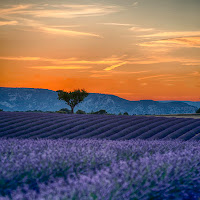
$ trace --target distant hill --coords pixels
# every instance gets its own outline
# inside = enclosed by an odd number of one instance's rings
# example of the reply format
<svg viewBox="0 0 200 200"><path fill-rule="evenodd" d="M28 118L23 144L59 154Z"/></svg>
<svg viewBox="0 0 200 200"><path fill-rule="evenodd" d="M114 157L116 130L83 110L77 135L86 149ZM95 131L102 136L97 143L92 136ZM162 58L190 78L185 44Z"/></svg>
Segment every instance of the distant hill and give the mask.
<svg viewBox="0 0 200 200"><path fill-rule="evenodd" d="M121 113L127 112L131 115L135 114L139 115L150 114L168 114L195 113L200 104L200 102L188 102L190 101L182 102L183 101L162 102L150 100L133 101L129 101L118 97L113 95L90 93L86 99L74 109L76 111L79 109L83 110L87 112L96 111L103 109L110 113L116 114ZM10 88L0 87L0 109L3 109L5 111L22 111L33 110L52 111L56 111L66 107L70 109L64 102L57 99L57 93L54 91L46 89L22 88Z"/></svg>
<svg viewBox="0 0 200 200"><path fill-rule="evenodd" d="M200 101L158 101L162 103L175 102L183 102L188 104L189 105L196 106L194 107L200 108Z"/></svg>

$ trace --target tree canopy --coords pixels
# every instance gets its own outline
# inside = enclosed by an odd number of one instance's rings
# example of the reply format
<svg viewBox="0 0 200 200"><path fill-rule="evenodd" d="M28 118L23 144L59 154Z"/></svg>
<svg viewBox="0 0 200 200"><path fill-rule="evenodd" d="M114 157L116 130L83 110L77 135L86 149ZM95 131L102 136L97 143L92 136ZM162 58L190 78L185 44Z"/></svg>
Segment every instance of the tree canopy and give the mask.
<svg viewBox="0 0 200 200"><path fill-rule="evenodd" d="M58 99L60 100L64 100L71 108L71 113L74 113L74 107L78 104L84 100L84 98L88 96L88 93L83 89L79 90L81 89L77 89L73 91L66 92L62 90L59 90L57 91L58 95Z"/></svg>

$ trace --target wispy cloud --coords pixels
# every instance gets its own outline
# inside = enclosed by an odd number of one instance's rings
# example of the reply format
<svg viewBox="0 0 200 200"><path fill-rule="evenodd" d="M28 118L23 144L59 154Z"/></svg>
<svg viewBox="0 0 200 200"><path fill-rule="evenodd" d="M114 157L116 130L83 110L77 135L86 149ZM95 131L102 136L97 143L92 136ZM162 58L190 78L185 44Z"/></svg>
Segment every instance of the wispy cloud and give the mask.
<svg viewBox="0 0 200 200"><path fill-rule="evenodd" d="M34 28L34 31L42 32L50 34L58 35L69 36L78 37L76 36L92 37L103 38L103 37L97 34L88 32L81 31L69 30L68 28L72 29L72 28L76 26L49 26L36 22L38 21L28 19L20 18L16 18L20 21L16 22L14 21L13 20L12 25L18 25L23 26L30 27ZM33 31L32 29L28 29L29 31ZM22 30L27 30L26 28ZM1 23L0 21L0 25L1 27ZM11 25L10 23L9 25Z"/></svg>
<svg viewBox="0 0 200 200"><path fill-rule="evenodd" d="M63 35L68 36L88 36L102 38L102 36L96 34L84 32L77 31L67 30L55 28L45 27L41 27L40 30L41 30L48 33L53 34Z"/></svg>
<svg viewBox="0 0 200 200"><path fill-rule="evenodd" d="M189 63L191 62L185 63L183 63L183 65L188 66L200 66L200 61L196 63Z"/></svg>
<svg viewBox="0 0 200 200"><path fill-rule="evenodd" d="M95 78L108 77L112 75L110 74L93 74L91 75L90 76L90 77Z"/></svg>
<svg viewBox="0 0 200 200"><path fill-rule="evenodd" d="M0 21L0 26L11 25L15 25L19 23L16 21Z"/></svg>
<svg viewBox="0 0 200 200"><path fill-rule="evenodd" d="M23 24L29 27L29 26L34 28L35 31L43 32L45 33L57 35L69 36L78 37L76 36L92 37L103 38L103 37L97 34L88 32L80 31L71 30L74 26L49 26L42 24L35 22L37 21L29 20L21 20L24 22ZM70 31L68 28L70 27Z"/></svg>
<svg viewBox="0 0 200 200"><path fill-rule="evenodd" d="M154 47L193 47L200 48L200 37L182 37L180 38L173 38L158 40L150 42L149 42L138 44L139 46Z"/></svg>
<svg viewBox="0 0 200 200"><path fill-rule="evenodd" d="M5 57L7 56L3 57L1 55L0 60L7 60L22 61L37 61L42 59L39 57L25 57L21 56L17 57Z"/></svg>
<svg viewBox="0 0 200 200"><path fill-rule="evenodd" d="M152 28L147 28L137 27L133 27L129 29L134 32L146 32L152 31L156 30Z"/></svg>
<svg viewBox="0 0 200 200"><path fill-rule="evenodd" d="M14 5L8 8L1 8L0 11L0 15L1 17L4 16L15 14L23 12L25 12L25 10L33 6L32 4L28 4L24 5Z"/></svg>
<svg viewBox="0 0 200 200"><path fill-rule="evenodd" d="M103 76L105 75L109 75L109 76L113 74L116 75L123 75L134 74L138 75L137 74L147 73L151 72L151 70L135 71L121 71L123 70L119 71L116 71L112 70L108 71L102 70L91 70L90 72L94 74L95 75Z"/></svg>
<svg viewBox="0 0 200 200"><path fill-rule="evenodd" d="M158 32L153 34L143 35L139 36L142 37L149 37L147 38L154 37L162 37L166 38L177 37L175 38L182 37L187 37L196 36L200 36L200 31L185 31L179 32L173 31L175 32Z"/></svg>
<svg viewBox="0 0 200 200"><path fill-rule="evenodd" d="M138 2L134 2L132 5L132 6L137 7L139 3Z"/></svg>
<svg viewBox="0 0 200 200"><path fill-rule="evenodd" d="M133 26L133 24L119 23L97 23L100 24L105 25L118 26L124 26L128 27Z"/></svg>
<svg viewBox="0 0 200 200"><path fill-rule="evenodd" d="M105 58L101 60L80 60L77 58L58 59L51 58L37 57L25 57L21 56L17 57L6 57L8 56L2 57L1 55L0 60L4 60L27 61L34 61L49 62L58 65L79 64L79 65L81 64L94 65L92 64L99 65L108 65L117 63L121 62L121 59L116 57Z"/></svg>
<svg viewBox="0 0 200 200"><path fill-rule="evenodd" d="M161 75L156 75L143 77L136 79L138 80L151 79L153 78L166 77L170 76L172 74L159 74Z"/></svg>
<svg viewBox="0 0 200 200"><path fill-rule="evenodd" d="M117 6L108 6L102 5L98 4L100 5L60 5L54 6L54 8L57 7L60 9L53 9L41 10L37 9L32 11L27 11L26 14L32 15L36 17L61 18L68 18L85 17L98 16L105 15L113 13L118 12L122 9Z"/></svg>
<svg viewBox="0 0 200 200"><path fill-rule="evenodd" d="M109 71L121 66L127 64L127 62L123 62L115 65L109 66L111 67L107 67L103 70L108 71Z"/></svg>
<svg viewBox="0 0 200 200"><path fill-rule="evenodd" d="M14 5L7 8L0 8L0 17L7 21L0 21L0 26L7 25L18 25L22 30L22 27L33 27L37 31L45 32L45 33L61 35L70 36L80 36L95 37L102 38L101 36L95 33L90 33L83 30L79 31L75 30L71 30L72 24L70 30L66 26L66 24L56 27L53 24L49 25L42 23L41 20L42 18L46 19L46 18L50 19L61 18L59 19L90 17L107 15L112 13L119 12L122 8L118 6L114 6L99 4L84 5L82 4L78 5L74 4L60 4L56 5L42 4L29 4L25 5Z"/></svg>
<svg viewBox="0 0 200 200"><path fill-rule="evenodd" d="M172 57L164 55L160 56L158 55L156 56L143 57L133 58L127 58L123 56L119 57L115 57L103 58L99 60L81 60L77 58L58 59L54 58L36 57L25 57L21 56L17 57L0 57L0 60L21 61L28 61L33 62L37 61L41 62L50 63L56 66L57 65L61 66L66 65L112 65L107 67L102 71L110 71L116 68L126 64L131 65L145 65L163 63L177 62L183 65L200 65L200 59L194 59L179 57ZM138 72L132 72L133 73L140 73ZM143 72L147 72L145 71L140 71ZM122 72L122 73L126 73L126 72ZM128 72L128 73L132 73L130 72ZM117 73L119 72L114 72Z"/></svg>
<svg viewBox="0 0 200 200"><path fill-rule="evenodd" d="M200 77L200 72L196 71L193 72L189 75L193 76Z"/></svg>
<svg viewBox="0 0 200 200"><path fill-rule="evenodd" d="M111 73L116 74L138 74L147 73L151 71L152 70L147 70L149 71L146 70L144 71L111 71Z"/></svg>
<svg viewBox="0 0 200 200"><path fill-rule="evenodd" d="M27 67L30 68L34 69L47 70L70 70L85 69L89 69L92 67L88 66L80 66L74 65L76 66L69 65L71 66L37 66Z"/></svg>
<svg viewBox="0 0 200 200"><path fill-rule="evenodd" d="M67 18L86 17L97 16L106 15L112 13L118 12L122 9L118 6L108 6L99 4L85 5L65 5L67 4L50 5L46 4L42 5L33 4L30 4L26 5L15 5L9 8L0 9L0 16L17 15L24 15L36 17L53 18Z"/></svg>
<svg viewBox="0 0 200 200"><path fill-rule="evenodd" d="M128 64L132 64L145 65L153 64L166 63L171 63L176 62L181 64L182 65L200 65L200 59L197 58L197 59L190 58L178 57L166 55L161 55L157 54L159 55L154 55L147 57L145 57L134 59L132 61L131 57L128 61Z"/></svg>

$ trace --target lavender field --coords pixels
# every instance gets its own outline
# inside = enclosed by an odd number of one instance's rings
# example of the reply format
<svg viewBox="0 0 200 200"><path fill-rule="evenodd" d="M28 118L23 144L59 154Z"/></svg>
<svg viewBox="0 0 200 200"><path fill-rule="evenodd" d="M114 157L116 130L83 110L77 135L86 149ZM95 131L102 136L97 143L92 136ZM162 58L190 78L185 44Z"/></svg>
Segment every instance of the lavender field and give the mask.
<svg viewBox="0 0 200 200"><path fill-rule="evenodd" d="M15 112L0 112L0 138L36 139L38 138L55 139L61 138L64 139L99 139L118 140L141 139L148 139L152 140L159 139L163 139L167 140L169 139L192 140L200 140L200 119L186 118L178 118L172 117L168 118L164 117L142 116L126 116L104 115L79 115L48 113L37 113Z"/></svg>
<svg viewBox="0 0 200 200"><path fill-rule="evenodd" d="M199 140L200 136L200 119L133 116L95 115L77 115L37 113L7 112L2 112L0 115L0 200L108 200L200 200L200 145Z"/></svg>
<svg viewBox="0 0 200 200"><path fill-rule="evenodd" d="M200 197L200 148L199 142L195 141L191 142L181 142L176 140L170 141L155 141L139 140L119 141L97 140L62 140L64 139L52 140L42 139L36 140L0 139L0 199L15 199L20 200L24 199L73 200L98 200L124 200L132 199L137 200L164 199L173 199L198 200Z"/></svg>

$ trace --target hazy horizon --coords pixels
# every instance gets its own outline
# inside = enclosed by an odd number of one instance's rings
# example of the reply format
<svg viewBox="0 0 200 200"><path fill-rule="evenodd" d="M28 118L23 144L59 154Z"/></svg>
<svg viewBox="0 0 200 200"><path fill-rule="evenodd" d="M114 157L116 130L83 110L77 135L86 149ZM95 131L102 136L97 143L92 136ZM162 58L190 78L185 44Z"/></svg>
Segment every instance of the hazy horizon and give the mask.
<svg viewBox="0 0 200 200"><path fill-rule="evenodd" d="M63 89L67 91L79 88L84 88L90 93L97 93L112 94L128 100L142 100L146 99L157 100L178 100L199 101L200 81L200 25L199 18L200 0L129 0L125 1L115 0L63 0L59 1L51 0L27 0L9 0L5 1L0 0L0 71L1 75L0 86L5 87L37 88L55 90Z"/></svg>

